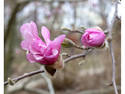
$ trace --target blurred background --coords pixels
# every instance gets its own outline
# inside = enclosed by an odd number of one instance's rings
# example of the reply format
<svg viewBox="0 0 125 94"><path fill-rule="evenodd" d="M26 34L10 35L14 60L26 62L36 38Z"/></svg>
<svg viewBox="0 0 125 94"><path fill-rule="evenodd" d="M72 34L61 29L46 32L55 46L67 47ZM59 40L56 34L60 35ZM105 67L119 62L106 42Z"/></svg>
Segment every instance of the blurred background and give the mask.
<svg viewBox="0 0 125 94"><path fill-rule="evenodd" d="M61 29L65 27L72 30L76 30L82 27L86 27L86 28L98 26L105 30L112 19L114 11L114 7L113 2L116 0L4 0L4 47L5 45L4 52L4 78L6 81L8 77L13 78L23 74L29 72L36 70L40 68L40 64L30 64L26 59L25 55L25 51L21 49L20 44L22 38L19 29L22 24L32 21L35 21L38 27L39 33L40 35L40 29L42 25L47 26L51 33L51 39L52 39L62 33L66 34L69 39L73 40L76 44L81 45L80 40L81 35L78 33L69 33L68 31L64 31ZM85 58L79 58L71 61L65 65L64 69L57 72L55 76L50 78L44 74L42 75L39 74L37 75L20 81L13 86L9 86L5 87L5 94L114 94L113 86L108 86L106 85L112 82L112 66L111 57L108 48L107 50L103 49L96 49L90 54ZM115 55L116 63L116 81L118 88L119 94L121 92L120 88L121 84L121 20L117 17L113 26L113 47ZM73 47L67 48L62 47L62 52L68 53L71 55L76 54L84 52ZM118 15L119 17L119 12Z"/></svg>

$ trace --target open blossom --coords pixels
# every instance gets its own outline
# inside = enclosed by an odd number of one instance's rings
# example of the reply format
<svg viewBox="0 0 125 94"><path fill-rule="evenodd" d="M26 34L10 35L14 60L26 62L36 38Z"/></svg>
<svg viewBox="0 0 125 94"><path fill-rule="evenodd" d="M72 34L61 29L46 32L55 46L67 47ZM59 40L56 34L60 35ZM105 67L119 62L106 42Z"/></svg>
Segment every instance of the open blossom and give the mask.
<svg viewBox="0 0 125 94"><path fill-rule="evenodd" d="M23 24L20 29L20 31L24 39L21 43L21 47L25 50L29 51L28 52L26 55L26 56L29 62L30 61L32 63L38 62L38 63L46 65L51 65L55 63L58 59L60 52L61 44L63 41L65 37L65 35L61 35L56 38L52 41L51 39L50 41L50 33L48 29L44 26L41 28L41 33L43 37L45 42L42 41L38 35L37 27L35 23L32 21L29 23Z"/></svg>
<svg viewBox="0 0 125 94"><path fill-rule="evenodd" d="M84 34L82 36L81 40L82 44L86 47L100 47L104 42L106 37L104 33L101 29L91 28L87 29L86 29Z"/></svg>

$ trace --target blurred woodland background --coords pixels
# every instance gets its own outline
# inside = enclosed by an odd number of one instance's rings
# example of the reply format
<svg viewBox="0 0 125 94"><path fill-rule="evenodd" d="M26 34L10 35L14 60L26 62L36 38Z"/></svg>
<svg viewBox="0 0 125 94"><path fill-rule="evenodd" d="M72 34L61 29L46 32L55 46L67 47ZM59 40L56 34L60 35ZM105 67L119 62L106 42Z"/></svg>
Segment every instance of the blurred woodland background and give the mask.
<svg viewBox="0 0 125 94"><path fill-rule="evenodd" d="M62 31L63 26L72 30L76 30L82 27L86 27L86 28L98 26L105 30L108 24L111 21L114 10L113 2L116 0L4 0L4 39L4 44L5 46L4 51L5 55L4 64L4 78L6 81L8 77L13 78L26 73L36 70L40 68L40 64L32 64L27 61L25 55L25 51L21 50L20 43L22 39L21 35L19 31L20 26L24 23L30 22L31 20L36 22L38 27L39 33L40 35L40 28L44 25L48 27L51 32L51 38L53 39L60 34L65 33L69 39L73 40L76 44L81 45L80 40L81 35L78 33L73 33L66 31ZM114 94L113 86L109 86L105 85L112 82L112 66L111 57L108 48L107 50L103 49L96 49L85 58L79 58L71 61L65 65L64 69L57 72L55 76L51 78L51 80L44 75L37 75L20 81L13 86L5 86L5 94ZM120 88L121 84L121 20L117 17L113 26L113 47L115 56L116 64L116 81L118 88L119 94L121 92ZM69 55L77 54L82 52L82 50L73 47L67 48L62 47L62 51L71 54ZM48 93L50 92L48 86L49 81L52 82L53 88L53 93Z"/></svg>

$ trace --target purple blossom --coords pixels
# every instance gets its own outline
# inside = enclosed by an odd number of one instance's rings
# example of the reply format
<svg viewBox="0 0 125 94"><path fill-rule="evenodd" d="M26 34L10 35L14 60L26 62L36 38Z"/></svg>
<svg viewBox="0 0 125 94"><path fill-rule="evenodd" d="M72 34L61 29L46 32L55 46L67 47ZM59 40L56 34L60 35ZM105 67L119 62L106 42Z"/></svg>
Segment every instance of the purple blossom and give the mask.
<svg viewBox="0 0 125 94"><path fill-rule="evenodd" d="M27 52L26 56L29 62L33 63L37 63L35 62L46 65L51 65L55 63L58 59L60 52L61 44L63 41L65 37L65 35L61 35L57 37L52 41L51 39L50 41L50 33L48 29L44 26L41 28L41 33L43 37L45 42L42 41L38 35L37 27L35 23L32 21L29 23L23 24L20 29L20 31L24 39L21 43L22 50L23 49L28 51L28 54Z"/></svg>

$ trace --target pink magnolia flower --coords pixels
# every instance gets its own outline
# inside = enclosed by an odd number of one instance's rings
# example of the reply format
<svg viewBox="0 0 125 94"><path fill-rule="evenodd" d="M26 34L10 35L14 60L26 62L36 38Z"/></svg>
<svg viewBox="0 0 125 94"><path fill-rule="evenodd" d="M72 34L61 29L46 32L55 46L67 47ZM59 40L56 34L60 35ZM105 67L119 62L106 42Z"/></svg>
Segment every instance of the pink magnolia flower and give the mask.
<svg viewBox="0 0 125 94"><path fill-rule="evenodd" d="M50 33L48 29L44 26L41 28L41 33L45 41L45 42L42 41L38 35L37 28L36 24L35 23L31 21L30 23L23 24L20 29L20 31L24 39L21 43L22 50L23 49L28 51L28 54L27 52L26 56L29 62L33 63L37 62L41 64L47 65L51 65L55 63L58 59L60 52L61 44L63 41L65 37L65 35L61 35L56 38L52 41L51 39L50 41Z"/></svg>
<svg viewBox="0 0 125 94"><path fill-rule="evenodd" d="M86 47L99 47L103 44L106 37L104 33L101 29L91 28L87 29L86 29L84 34L82 36L81 40L82 44Z"/></svg>

